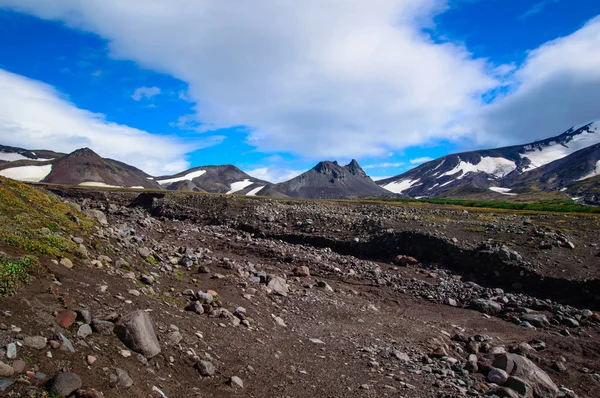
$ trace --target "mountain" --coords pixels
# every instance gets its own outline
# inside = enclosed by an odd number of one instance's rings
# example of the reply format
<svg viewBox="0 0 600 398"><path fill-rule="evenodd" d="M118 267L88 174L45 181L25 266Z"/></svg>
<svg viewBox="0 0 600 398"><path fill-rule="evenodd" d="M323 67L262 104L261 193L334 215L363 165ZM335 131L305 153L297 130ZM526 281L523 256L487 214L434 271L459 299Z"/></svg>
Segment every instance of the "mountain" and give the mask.
<svg viewBox="0 0 600 398"><path fill-rule="evenodd" d="M267 187L260 195L269 196L283 195L298 198L340 199L372 197L387 197L394 196L390 192L378 186L362 169L356 161L352 160L347 166L341 166L336 162L326 161L318 163L314 168L288 181Z"/></svg>
<svg viewBox="0 0 600 398"><path fill-rule="evenodd" d="M88 148L83 148L57 158L45 160L19 160L6 163L0 165L0 175L11 178L24 181L74 185L128 188L145 188L160 189L159 185L155 183L149 175L134 167L121 162L109 159L104 159Z"/></svg>
<svg viewBox="0 0 600 398"><path fill-rule="evenodd" d="M238 168L232 165L223 165L221 166L206 166L190 169L174 175L157 177L153 179L164 188L171 190L177 190L231 194L242 194L251 196L255 195L266 186L271 185L271 183L250 176Z"/></svg>
<svg viewBox="0 0 600 398"><path fill-rule="evenodd" d="M33 151L21 148L0 145L0 164L10 162L23 160L26 161L49 161L65 156L65 154L46 150L37 150Z"/></svg>
<svg viewBox="0 0 600 398"><path fill-rule="evenodd" d="M594 122L570 129L559 136L527 144L494 149L480 150L448 155L426 163L398 176L378 181L379 185L392 192L411 197L431 197L438 196L457 189L463 191L471 189L476 191L490 189L498 193L506 194L510 193L510 187L519 185L519 181L526 181L531 174L533 180L543 174L546 181L561 181L565 184L573 183L578 179L586 176L577 170L590 173L593 159L599 160L597 151L587 149L600 143L600 122ZM565 164L578 164L569 172L563 172L561 178L553 175L561 171ZM544 189L557 189L551 184L547 184ZM564 158L564 162L551 166L549 165Z"/></svg>

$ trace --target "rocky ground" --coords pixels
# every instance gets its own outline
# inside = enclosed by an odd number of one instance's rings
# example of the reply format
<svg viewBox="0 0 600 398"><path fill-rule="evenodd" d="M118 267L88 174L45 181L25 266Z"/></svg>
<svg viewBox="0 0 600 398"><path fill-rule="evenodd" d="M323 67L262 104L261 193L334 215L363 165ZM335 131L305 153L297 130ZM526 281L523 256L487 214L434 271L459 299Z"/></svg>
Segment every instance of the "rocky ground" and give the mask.
<svg viewBox="0 0 600 398"><path fill-rule="evenodd" d="M56 258L41 255L41 271L14 295L0 299L0 394L16 397L42 396L113 397L348 397L458 397L462 396L517 397L596 397L600 381L600 326L598 282L600 275L597 217L556 214L519 214L427 206L397 206L368 202L293 201L192 194L146 194L70 189L53 189L62 199L98 221L92 234L68 236L79 248L78 256ZM18 255L13 247L0 247L10 255Z"/></svg>

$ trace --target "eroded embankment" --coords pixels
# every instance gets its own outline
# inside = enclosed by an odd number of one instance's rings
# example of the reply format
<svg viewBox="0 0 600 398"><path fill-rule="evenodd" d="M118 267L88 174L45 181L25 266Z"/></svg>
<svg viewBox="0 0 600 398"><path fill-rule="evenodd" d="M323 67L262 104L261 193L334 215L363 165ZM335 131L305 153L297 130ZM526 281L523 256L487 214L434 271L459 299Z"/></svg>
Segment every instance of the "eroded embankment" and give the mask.
<svg viewBox="0 0 600 398"><path fill-rule="evenodd" d="M378 235L365 242L358 242L341 241L314 235L294 234L264 235L268 238L277 239L294 244L309 245L322 248L327 247L340 254L353 256L358 258L384 262L392 262L398 254L413 256L423 262L437 263L485 287L499 287L508 291L515 291L514 286L517 281L521 286L518 291L540 298L545 298L582 308L600 309L600 298L597 294L600 290L600 281L596 279L582 281L545 277L517 263L509 263L501 259L497 252L474 249L464 249L444 239L418 232L397 232ZM252 230L247 226L239 226L245 230ZM251 232L259 232L255 229Z"/></svg>

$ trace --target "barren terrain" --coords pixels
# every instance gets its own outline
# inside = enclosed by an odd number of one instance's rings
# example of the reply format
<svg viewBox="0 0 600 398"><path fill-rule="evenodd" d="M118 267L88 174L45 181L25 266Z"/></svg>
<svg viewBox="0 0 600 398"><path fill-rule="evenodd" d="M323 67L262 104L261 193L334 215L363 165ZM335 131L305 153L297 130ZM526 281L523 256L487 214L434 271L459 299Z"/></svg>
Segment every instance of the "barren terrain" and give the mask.
<svg viewBox="0 0 600 398"><path fill-rule="evenodd" d="M95 217L90 233L64 229L45 232L66 236L78 245L78 255L63 256L39 255L40 267L12 296L0 297L0 361L13 370L0 366L0 393L9 396L47 396L55 383L47 381L58 374L78 397L231 397L386 397L533 396L595 397L600 383L600 296L600 251L598 237L600 218L593 216L542 213L530 214L423 205L396 205L373 202L282 200L215 195L173 193L165 194L83 189L51 188L52 194L71 204L74 217ZM149 315L161 353L143 353L114 332L138 309ZM0 249L10 256L22 256L21 249L2 241ZM9 345L16 347L16 356L10 355Z"/></svg>

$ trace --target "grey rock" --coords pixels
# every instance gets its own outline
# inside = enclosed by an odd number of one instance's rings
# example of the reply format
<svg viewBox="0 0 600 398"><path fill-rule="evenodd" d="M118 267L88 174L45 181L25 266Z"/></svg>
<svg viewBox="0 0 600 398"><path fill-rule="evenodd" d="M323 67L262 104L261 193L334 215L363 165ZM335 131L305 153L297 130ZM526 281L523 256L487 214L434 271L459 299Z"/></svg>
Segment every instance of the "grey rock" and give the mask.
<svg viewBox="0 0 600 398"><path fill-rule="evenodd" d="M91 314L89 310L82 309L78 309L74 311L77 313L77 320L80 320L87 324L90 324L92 320L92 318Z"/></svg>
<svg viewBox="0 0 600 398"><path fill-rule="evenodd" d="M118 368L113 369L114 372L110 374L110 379L109 384L113 387L118 387L126 389L132 387L134 383L133 380L125 370Z"/></svg>
<svg viewBox="0 0 600 398"><path fill-rule="evenodd" d="M496 356L492 367L502 369L512 376L507 381L505 386L514 390L525 396L546 397L555 397L558 393L559 389L546 372L541 369L530 360L522 356L515 354L502 354Z"/></svg>
<svg viewBox="0 0 600 398"><path fill-rule="evenodd" d="M46 383L46 388L59 396L68 396L77 390L82 387L82 381L79 375L75 373L69 372L64 373L60 373L56 375Z"/></svg>
<svg viewBox="0 0 600 398"><path fill-rule="evenodd" d="M12 377L14 374L15 373L13 367L10 366L10 365L3 363L5 362L0 361L0 377Z"/></svg>
<svg viewBox="0 0 600 398"><path fill-rule="evenodd" d="M7 343L6 357L9 359L15 359L17 356L17 345L14 343L9 343L8 345Z"/></svg>
<svg viewBox="0 0 600 398"><path fill-rule="evenodd" d="M214 365L211 362L203 360L201 360L197 363L196 364L196 368L201 375L205 377L209 377L214 375L216 373L216 369Z"/></svg>
<svg viewBox="0 0 600 398"><path fill-rule="evenodd" d="M114 324L111 322L97 319L93 319L91 323L92 330L97 333L99 333L103 335L112 335L114 331Z"/></svg>
<svg viewBox="0 0 600 398"><path fill-rule="evenodd" d="M147 285L151 285L155 282L155 278L153 276L149 275L143 275L140 277L140 281L145 284Z"/></svg>
<svg viewBox="0 0 600 398"><path fill-rule="evenodd" d="M91 326L87 324L85 324L80 326L77 332L77 336L84 338L87 337L93 333Z"/></svg>
<svg viewBox="0 0 600 398"><path fill-rule="evenodd" d="M494 315L500 312L502 308L501 304L491 300L481 299L475 299L470 302L469 308L490 315Z"/></svg>
<svg viewBox="0 0 600 398"><path fill-rule="evenodd" d="M25 361L21 360L16 360L12 363L12 367L14 371L14 372L18 374L23 372L25 369L27 365L27 364Z"/></svg>
<svg viewBox="0 0 600 398"><path fill-rule="evenodd" d="M288 291L289 293L289 288L284 278L277 276L272 276L269 281L267 286L275 293L283 296L287 296Z"/></svg>
<svg viewBox="0 0 600 398"><path fill-rule="evenodd" d="M45 348L47 344L47 340L45 337L41 336L28 336L24 338L23 343L26 347L32 348L40 350Z"/></svg>
<svg viewBox="0 0 600 398"><path fill-rule="evenodd" d="M0 392L4 392L5 391L11 386L15 383L14 382L12 379L0 379Z"/></svg>
<svg viewBox="0 0 600 398"><path fill-rule="evenodd" d="M73 353L75 352L75 349L72 343L67 337L62 334L58 334L58 340L60 343L60 350L65 351L67 351Z"/></svg>
<svg viewBox="0 0 600 398"><path fill-rule="evenodd" d="M508 379L510 377L506 371L501 369L496 368L492 368L494 369L491 369L487 376L487 380L492 383L494 383L498 385L504 385Z"/></svg>
<svg viewBox="0 0 600 398"><path fill-rule="evenodd" d="M146 258L151 256L152 254L151 250L145 247L139 247L138 250L138 254L145 259Z"/></svg>
<svg viewBox="0 0 600 398"><path fill-rule="evenodd" d="M529 313L531 314L524 314L519 316L522 321L527 322L536 327L540 327L540 328L549 326L550 324L548 318L543 314Z"/></svg>
<svg viewBox="0 0 600 398"><path fill-rule="evenodd" d="M115 332L117 335L126 346L134 351L143 355L147 358L151 358L162 352L149 315L145 311L139 310L123 316L115 326Z"/></svg>
<svg viewBox="0 0 600 398"><path fill-rule="evenodd" d="M203 305L198 301L195 301L191 303L185 308L187 311L191 311L201 315L202 314L205 312L204 309Z"/></svg>
<svg viewBox="0 0 600 398"><path fill-rule="evenodd" d="M108 222L106 216L102 211L94 209L90 209L92 210L86 210L85 215L89 217L97 220L100 224L104 225L108 225Z"/></svg>
<svg viewBox="0 0 600 398"><path fill-rule="evenodd" d="M233 387L242 388L244 388L244 385L242 379L236 376L233 376L229 379L228 384L229 384Z"/></svg>
<svg viewBox="0 0 600 398"><path fill-rule="evenodd" d="M406 353L395 350L396 351L392 351L392 356L397 359L401 361L405 361L406 362L410 361L410 358Z"/></svg>

